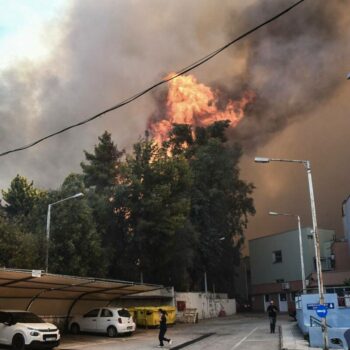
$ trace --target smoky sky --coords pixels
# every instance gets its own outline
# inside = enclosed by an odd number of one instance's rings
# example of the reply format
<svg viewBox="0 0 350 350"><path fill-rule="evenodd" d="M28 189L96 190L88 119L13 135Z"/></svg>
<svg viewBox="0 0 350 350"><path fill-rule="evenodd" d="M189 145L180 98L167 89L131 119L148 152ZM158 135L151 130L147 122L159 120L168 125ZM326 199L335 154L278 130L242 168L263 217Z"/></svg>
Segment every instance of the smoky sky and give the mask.
<svg viewBox="0 0 350 350"><path fill-rule="evenodd" d="M270 218L265 215L268 210L298 212L304 219L304 225L310 225L310 220L306 178L303 169L275 165L261 166L253 164L252 159L256 155L286 158L309 159L313 167L319 226L336 229L341 234L341 203L350 193L348 177L350 165L346 142L349 138L349 123L347 115L350 87L344 79L349 69L349 37L350 11L347 1L307 0L292 11L233 46L209 62L193 71L199 82L221 90L225 98L238 98L247 88L255 92L256 98L240 125L230 132L231 139L240 142L243 148L242 177L256 185L254 196L257 212L256 217L251 218L247 231L247 238L295 227L293 222ZM151 85L169 73L188 65L289 6L293 1L266 0L232 1L202 0L173 1L155 0L100 0L71 1L70 9L48 27L44 37L51 50L50 58L41 63L24 60L0 71L0 152L21 146L66 126L90 117ZM162 111L158 96L165 96L166 86L132 103L93 122L46 141L26 151L15 153L1 158L0 188L6 188L17 173L25 176L40 188L58 188L69 173L80 171L79 163L84 160L83 150L91 151L104 130L110 131L118 147L127 149L144 134L149 118Z"/></svg>

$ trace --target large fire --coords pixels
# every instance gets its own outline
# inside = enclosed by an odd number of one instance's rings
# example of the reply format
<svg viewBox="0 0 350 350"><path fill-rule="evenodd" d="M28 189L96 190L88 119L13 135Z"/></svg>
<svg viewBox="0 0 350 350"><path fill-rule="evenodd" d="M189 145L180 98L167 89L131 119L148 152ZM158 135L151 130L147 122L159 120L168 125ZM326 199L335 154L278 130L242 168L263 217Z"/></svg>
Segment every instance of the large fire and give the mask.
<svg viewBox="0 0 350 350"><path fill-rule="evenodd" d="M166 105L166 114L164 119L154 122L150 122L149 128L152 135L159 144L168 138L168 134L171 129L173 124L188 124L196 126L206 126L216 121L229 120L231 127L235 127L240 122L244 116L244 111L247 104L251 102L255 95L250 92L246 92L240 100L234 101L230 99L225 108L221 110L218 109L217 104L219 97L218 93L214 93L211 88L197 82L196 78L192 75L187 76L179 76L169 82L169 87Z"/></svg>

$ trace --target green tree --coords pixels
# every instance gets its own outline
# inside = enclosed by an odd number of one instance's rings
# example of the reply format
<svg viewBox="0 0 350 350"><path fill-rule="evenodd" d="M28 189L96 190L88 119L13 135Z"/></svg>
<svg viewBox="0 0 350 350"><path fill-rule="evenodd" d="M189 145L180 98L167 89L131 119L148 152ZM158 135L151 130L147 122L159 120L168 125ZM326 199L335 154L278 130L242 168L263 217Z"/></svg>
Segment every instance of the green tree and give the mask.
<svg viewBox="0 0 350 350"><path fill-rule="evenodd" d="M6 212L11 216L25 216L29 214L38 200L42 197L43 192L33 187L33 182L29 182L25 177L18 175L11 181L10 188L6 191L2 190L3 199L5 200L7 204L5 207Z"/></svg>
<svg viewBox="0 0 350 350"><path fill-rule="evenodd" d="M97 191L102 190L111 186L114 186L117 180L120 159L123 155L125 150L119 151L117 147L113 142L111 138L111 134L105 131L103 135L99 137L99 144L95 146L94 153L91 153L84 151L86 159L88 163L81 162L81 166L84 174L84 180L86 187L95 186Z"/></svg>
<svg viewBox="0 0 350 350"><path fill-rule="evenodd" d="M165 144L169 150L177 154L181 153L181 147L183 153L189 161L193 177L193 183L191 191L191 212L190 219L192 224L199 236L195 258L195 267L192 271L192 289L201 289L203 284L203 273L207 272L208 280L215 285L217 291L229 291L232 295L234 291L233 279L234 271L234 264L238 262L241 245L244 239L243 233L248 221L248 216L255 213L251 195L253 188L253 184L248 184L241 180L238 165L241 154L241 150L238 144L232 145L228 144L225 133L229 125L228 121L214 123L206 128L202 127L196 128L194 134L188 126L175 125L170 135L169 143Z"/></svg>
<svg viewBox="0 0 350 350"><path fill-rule="evenodd" d="M192 180L187 160L181 155L172 157L168 155L165 149L146 139L135 144L133 155L127 157L126 161L122 168L122 181L117 188L115 197L116 217L118 225L119 243L117 257L121 258L125 252L124 259L116 262L115 267L124 266L124 262L128 261L128 268L133 269L137 274L137 267L144 273L145 281L168 284L179 281L187 276L187 269L191 267L191 240L188 236L190 224L188 220L190 208L190 190ZM178 270L174 267L178 260L174 258L182 247L182 263L178 264ZM187 280L181 283L186 285Z"/></svg>
<svg viewBox="0 0 350 350"><path fill-rule="evenodd" d="M87 198L82 198L69 200L63 203L59 203L52 207L51 216L49 267L50 272L75 275L88 276L104 276L106 269L100 236L97 232L91 209L88 205ZM52 192L50 199L51 203L70 196L76 193L85 192L85 189L82 175L74 174L70 174L65 180L60 190L56 192Z"/></svg>
<svg viewBox="0 0 350 350"><path fill-rule="evenodd" d="M40 265L40 246L38 243L38 238L33 234L25 232L20 229L19 225L15 225L10 222L8 218L0 215L0 266L5 267L12 268L37 269Z"/></svg>
<svg viewBox="0 0 350 350"><path fill-rule="evenodd" d="M89 188L88 199L89 205L92 209L94 220L96 224L96 228L100 235L102 240L102 244L105 250L105 254L108 260L107 264L113 264L114 247L112 243L115 235L116 225L114 210L114 205L111 200L114 195L117 182L120 175L120 170L121 159L125 153L124 150L119 151L117 147L113 142L111 138L111 134L106 131L103 135L99 137L99 142L94 149L94 154L84 151L87 163L82 162L81 164L85 186Z"/></svg>

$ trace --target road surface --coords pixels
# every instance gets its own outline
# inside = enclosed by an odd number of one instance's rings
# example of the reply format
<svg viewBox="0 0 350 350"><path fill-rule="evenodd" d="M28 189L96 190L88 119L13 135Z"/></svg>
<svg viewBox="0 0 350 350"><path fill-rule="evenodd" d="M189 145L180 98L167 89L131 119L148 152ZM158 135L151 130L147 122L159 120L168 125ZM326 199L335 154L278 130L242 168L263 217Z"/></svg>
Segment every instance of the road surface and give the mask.
<svg viewBox="0 0 350 350"><path fill-rule="evenodd" d="M173 339L173 343L170 349L201 350L209 349L218 350L278 350L280 341L279 331L274 334L270 334L268 320L267 316L262 314L240 314L230 317L225 317L201 321L197 324L178 324L168 328L166 336ZM78 350L82 349L87 350L147 350L157 348L158 342L158 329L139 329L130 337L107 338L106 336L86 335L68 335L62 338L62 342L57 350ZM277 323L277 327L283 323L291 322L288 317L279 315Z"/></svg>

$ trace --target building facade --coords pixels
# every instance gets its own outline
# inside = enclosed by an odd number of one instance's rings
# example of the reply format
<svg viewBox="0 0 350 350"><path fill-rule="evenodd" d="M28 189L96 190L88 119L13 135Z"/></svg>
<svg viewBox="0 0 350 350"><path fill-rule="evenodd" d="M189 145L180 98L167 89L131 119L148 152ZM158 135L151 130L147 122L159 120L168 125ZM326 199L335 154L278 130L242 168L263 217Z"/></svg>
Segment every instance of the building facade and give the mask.
<svg viewBox="0 0 350 350"><path fill-rule="evenodd" d="M344 232L345 239L346 239L349 245L348 247L350 252L350 197L349 195L347 199L343 201L342 208L342 217Z"/></svg>
<svg viewBox="0 0 350 350"><path fill-rule="evenodd" d="M294 295L302 290L302 278L300 253L299 234L299 230L292 230L254 239L249 241L251 280L251 301L253 310L258 311L265 311L270 301L273 300L281 312L288 312L288 303L294 300ZM314 241L312 232L312 228L302 228L303 254L306 280L308 285L309 280L313 275L316 270ZM320 254L323 271L333 270L332 263L332 245L335 239L335 232L332 230L319 229L320 249Z"/></svg>

